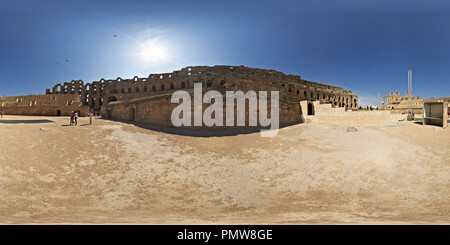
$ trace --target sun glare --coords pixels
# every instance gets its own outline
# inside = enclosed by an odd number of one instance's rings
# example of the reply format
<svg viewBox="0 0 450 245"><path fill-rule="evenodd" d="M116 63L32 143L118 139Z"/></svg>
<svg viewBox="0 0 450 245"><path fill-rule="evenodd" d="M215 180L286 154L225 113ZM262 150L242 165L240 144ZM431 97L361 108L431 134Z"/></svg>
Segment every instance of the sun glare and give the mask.
<svg viewBox="0 0 450 245"><path fill-rule="evenodd" d="M161 43L154 39L150 39L141 44L141 50L139 50L140 57L143 62L147 63L154 63L163 61L167 58L167 54L166 47Z"/></svg>

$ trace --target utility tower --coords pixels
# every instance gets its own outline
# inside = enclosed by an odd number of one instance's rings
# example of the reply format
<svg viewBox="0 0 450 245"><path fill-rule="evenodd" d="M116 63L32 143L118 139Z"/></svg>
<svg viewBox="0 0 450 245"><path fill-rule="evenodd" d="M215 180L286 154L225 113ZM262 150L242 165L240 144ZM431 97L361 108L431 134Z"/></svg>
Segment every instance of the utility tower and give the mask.
<svg viewBox="0 0 450 245"><path fill-rule="evenodd" d="M414 120L413 112L412 107L412 70L410 69L408 69L408 115L407 120L410 121Z"/></svg>

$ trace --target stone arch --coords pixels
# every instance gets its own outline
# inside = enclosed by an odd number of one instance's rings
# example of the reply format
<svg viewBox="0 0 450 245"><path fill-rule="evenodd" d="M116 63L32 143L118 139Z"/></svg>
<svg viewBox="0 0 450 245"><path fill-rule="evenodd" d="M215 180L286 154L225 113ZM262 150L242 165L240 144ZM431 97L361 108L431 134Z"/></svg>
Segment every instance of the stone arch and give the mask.
<svg viewBox="0 0 450 245"><path fill-rule="evenodd" d="M62 88L61 84L57 84L55 87L55 91L53 91L59 94L60 92L61 94Z"/></svg>
<svg viewBox="0 0 450 245"><path fill-rule="evenodd" d="M108 96L107 103L109 103L115 101L117 101L117 98L114 96L110 96L109 98Z"/></svg>

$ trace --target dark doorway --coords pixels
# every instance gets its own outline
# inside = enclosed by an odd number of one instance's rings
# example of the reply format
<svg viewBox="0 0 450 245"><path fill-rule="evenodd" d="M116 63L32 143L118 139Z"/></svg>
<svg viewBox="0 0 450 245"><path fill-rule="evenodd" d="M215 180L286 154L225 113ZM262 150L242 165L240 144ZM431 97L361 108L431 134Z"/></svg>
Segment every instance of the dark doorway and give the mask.
<svg viewBox="0 0 450 245"><path fill-rule="evenodd" d="M129 113L129 121L134 121L135 119L135 109L134 108L130 108Z"/></svg>
<svg viewBox="0 0 450 245"><path fill-rule="evenodd" d="M308 115L314 115L314 111L313 104L312 103L308 103Z"/></svg>
<svg viewBox="0 0 450 245"><path fill-rule="evenodd" d="M109 97L107 102L109 103L110 102L117 101L116 97L115 96L111 96Z"/></svg>
<svg viewBox="0 0 450 245"><path fill-rule="evenodd" d="M61 116L61 110L57 110L57 115L58 117Z"/></svg>

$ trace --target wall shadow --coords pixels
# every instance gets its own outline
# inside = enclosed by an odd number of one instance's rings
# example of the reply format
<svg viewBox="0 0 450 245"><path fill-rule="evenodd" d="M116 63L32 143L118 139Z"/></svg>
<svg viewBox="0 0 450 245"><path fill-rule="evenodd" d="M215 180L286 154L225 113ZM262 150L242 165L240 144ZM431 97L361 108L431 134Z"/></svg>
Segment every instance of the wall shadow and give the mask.
<svg viewBox="0 0 450 245"><path fill-rule="evenodd" d="M196 130L185 128L180 128L172 127L170 128L166 127L135 122L117 120L113 119L109 119L101 118L104 120L123 123L133 125L141 128L159 132L176 135L196 137L217 137L230 136L243 135L255 133L260 132L261 129L270 129L268 128L254 127L244 128L246 127L239 128L233 127L222 129L196 129ZM287 124L280 125L279 129L297 124L301 124L301 122L297 123Z"/></svg>
<svg viewBox="0 0 450 245"><path fill-rule="evenodd" d="M55 122L50 120L45 119L35 120L2 120L4 119L0 120L0 123L9 124L33 124L46 123L50 123Z"/></svg>

